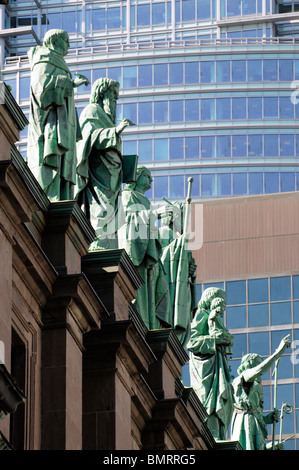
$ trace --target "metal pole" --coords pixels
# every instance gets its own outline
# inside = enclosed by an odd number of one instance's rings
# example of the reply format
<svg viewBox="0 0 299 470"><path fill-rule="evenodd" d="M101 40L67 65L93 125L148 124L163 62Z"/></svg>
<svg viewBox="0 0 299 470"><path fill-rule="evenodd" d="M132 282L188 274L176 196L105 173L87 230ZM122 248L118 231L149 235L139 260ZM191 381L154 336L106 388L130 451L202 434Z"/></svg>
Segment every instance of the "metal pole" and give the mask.
<svg viewBox="0 0 299 470"><path fill-rule="evenodd" d="M188 179L188 189L186 201L185 214L184 225L183 234L186 235L188 229L189 215L191 199L191 191L192 187L193 179L194 178L190 177Z"/></svg>
<svg viewBox="0 0 299 470"><path fill-rule="evenodd" d="M276 360L273 373L272 376L274 375L274 390L273 407L273 411L275 412L277 408L277 379L278 373L277 375L278 370L278 366L280 359L280 358ZM274 420L273 424L272 433L272 450L276 449L275 448L275 431L276 423Z"/></svg>

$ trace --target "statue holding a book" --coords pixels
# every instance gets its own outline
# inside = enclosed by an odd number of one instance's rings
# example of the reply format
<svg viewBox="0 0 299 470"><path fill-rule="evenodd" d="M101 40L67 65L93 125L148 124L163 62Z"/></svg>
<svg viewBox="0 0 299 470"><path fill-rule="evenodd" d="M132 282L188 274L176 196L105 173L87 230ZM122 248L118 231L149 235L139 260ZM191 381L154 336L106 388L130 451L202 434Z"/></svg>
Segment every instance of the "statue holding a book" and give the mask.
<svg viewBox="0 0 299 470"><path fill-rule="evenodd" d="M80 118L80 126L83 139L77 143L77 178L76 197L79 205L90 221L96 233L96 238L90 249L100 249L117 248L117 221L118 199L122 183L134 180L137 161L137 156L122 156L121 149L121 134L126 127L134 125L129 119L123 119L116 127L116 106L119 94L119 82L108 78L102 78L94 82L90 98L90 104L83 109Z"/></svg>

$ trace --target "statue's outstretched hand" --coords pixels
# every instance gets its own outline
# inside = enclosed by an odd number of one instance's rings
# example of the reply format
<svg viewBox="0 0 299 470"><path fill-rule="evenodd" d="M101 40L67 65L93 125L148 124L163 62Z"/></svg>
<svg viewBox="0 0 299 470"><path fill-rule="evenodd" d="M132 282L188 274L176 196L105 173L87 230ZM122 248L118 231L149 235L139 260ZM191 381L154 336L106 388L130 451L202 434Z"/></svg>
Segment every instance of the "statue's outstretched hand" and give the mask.
<svg viewBox="0 0 299 470"><path fill-rule="evenodd" d="M118 134L122 133L125 128L129 126L134 126L135 124L133 122L126 118L124 118L121 122L116 128L116 130L117 134Z"/></svg>
<svg viewBox="0 0 299 470"><path fill-rule="evenodd" d="M78 87L84 84L86 86L90 84L90 80L89 82L88 78L83 75L79 74L75 74L75 78L73 82L73 86L76 87Z"/></svg>
<svg viewBox="0 0 299 470"><path fill-rule="evenodd" d="M281 341L279 345L278 349L283 352L285 349L291 347L291 340L289 339L290 335L288 335L284 337Z"/></svg>

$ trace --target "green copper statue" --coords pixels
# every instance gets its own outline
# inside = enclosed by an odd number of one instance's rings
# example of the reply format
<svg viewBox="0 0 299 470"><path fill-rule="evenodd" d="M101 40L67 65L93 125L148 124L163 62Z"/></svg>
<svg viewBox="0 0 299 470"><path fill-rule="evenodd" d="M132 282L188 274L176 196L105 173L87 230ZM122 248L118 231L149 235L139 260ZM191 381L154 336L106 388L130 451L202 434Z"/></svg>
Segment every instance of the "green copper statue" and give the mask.
<svg viewBox="0 0 299 470"><path fill-rule="evenodd" d="M77 149L78 156L76 197L81 208L91 222L97 236L96 241L92 244L91 249L104 248L115 248L117 243L115 235L117 230L116 222L117 202L123 180L123 158L121 152L121 140L120 135L125 128L134 124L126 118L116 127L116 106L119 93L119 83L109 78L103 78L94 82L90 98L90 103L82 112L80 118L80 125L83 138L78 142Z"/></svg>
<svg viewBox="0 0 299 470"><path fill-rule="evenodd" d="M165 327L171 327L171 321L168 284L160 259L162 254L162 247L159 234L156 215L152 212L150 200L145 196L145 192L151 188L152 179L150 171L145 167L138 167L137 172L136 182L126 186L122 193L122 209L124 213L124 221L118 233L119 241L119 247L125 249L134 265L135 265L144 283L137 291L136 302L135 306L148 329L157 329Z"/></svg>
<svg viewBox="0 0 299 470"><path fill-rule="evenodd" d="M232 420L232 426L231 439L239 441L244 450L264 450L269 447L266 445L267 431L267 425L279 420L278 414L276 410L265 416L263 414L263 405L264 393L261 378L284 352L286 348L292 345L287 335L280 343L276 351L270 357L263 359L260 355L253 353L248 354L243 357L238 372L238 377L233 381L234 397L234 412Z"/></svg>
<svg viewBox="0 0 299 470"><path fill-rule="evenodd" d="M196 276L196 266L191 252L187 248L187 241L186 236L183 232L183 220L184 208L183 204L177 202L159 209L159 213L161 220L161 226L159 230L163 251L161 258L161 262L164 268L166 277L168 281L171 307L171 323L176 335L185 349L190 337L191 329L191 324L197 305Z"/></svg>
<svg viewBox="0 0 299 470"><path fill-rule="evenodd" d="M73 80L64 58L67 53L69 45L69 40L67 32L60 30L49 30L45 35L43 45L31 48L28 52L31 70L31 105L29 123L27 158L29 167L51 201L72 199L74 186L76 182L76 141L81 138L76 109L74 103L74 87L89 83L87 78L80 75Z"/></svg>
<svg viewBox="0 0 299 470"><path fill-rule="evenodd" d="M191 385L199 397L208 414L207 425L215 439L224 440L233 412L233 393L227 355L232 353L233 337L223 325L222 318L226 304L226 297L225 293L222 289L214 288L208 288L203 293L194 318L191 325L191 336L187 347L191 353L190 358L190 369Z"/></svg>

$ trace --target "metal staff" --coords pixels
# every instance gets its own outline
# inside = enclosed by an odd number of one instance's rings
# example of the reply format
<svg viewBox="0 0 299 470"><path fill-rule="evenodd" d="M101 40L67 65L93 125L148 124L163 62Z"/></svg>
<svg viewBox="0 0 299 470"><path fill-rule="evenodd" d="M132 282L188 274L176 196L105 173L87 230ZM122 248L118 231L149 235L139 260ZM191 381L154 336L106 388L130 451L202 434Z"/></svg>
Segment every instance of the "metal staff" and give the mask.
<svg viewBox="0 0 299 470"><path fill-rule="evenodd" d="M191 200L191 191L192 187L193 179L194 178L190 177L188 179L188 189L186 201L185 215L183 232L184 236L187 232L188 228L189 217Z"/></svg>
<svg viewBox="0 0 299 470"><path fill-rule="evenodd" d="M273 406L274 412L276 411L277 407L277 385L278 365L280 361L280 358L276 360L273 373L272 376L274 375L274 393ZM273 423L272 434L272 450L276 449L275 448L275 430L276 424L275 419Z"/></svg>

